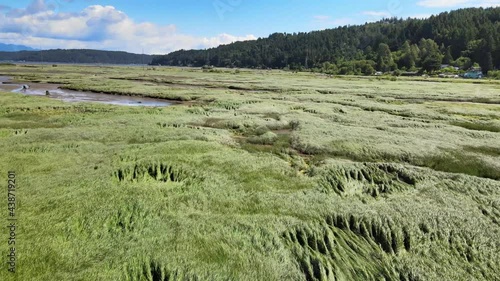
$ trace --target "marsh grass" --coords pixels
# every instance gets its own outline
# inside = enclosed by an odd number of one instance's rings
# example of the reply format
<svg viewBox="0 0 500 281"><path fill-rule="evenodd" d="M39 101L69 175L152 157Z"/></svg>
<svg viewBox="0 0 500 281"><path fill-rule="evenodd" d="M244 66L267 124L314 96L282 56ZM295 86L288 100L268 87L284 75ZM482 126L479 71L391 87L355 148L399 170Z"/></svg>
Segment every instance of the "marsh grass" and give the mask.
<svg viewBox="0 0 500 281"><path fill-rule="evenodd" d="M495 132L496 133L500 132L500 125L493 123L489 123L469 122L452 122L451 124L455 126L457 126L471 130Z"/></svg>
<svg viewBox="0 0 500 281"><path fill-rule="evenodd" d="M434 170L453 173L465 174L479 177L488 178L496 180L500 180L500 170L481 159L480 157L458 151L447 151L439 155L424 157L418 160L416 164L434 169ZM474 149L468 149L475 152L484 153L485 152L491 156L492 152L495 156L499 155L497 150L493 149L476 148Z"/></svg>
<svg viewBox="0 0 500 281"><path fill-rule="evenodd" d="M500 251L498 243L500 207L498 203L500 196L498 146L500 134L492 130L499 112L496 104L469 104L470 99L496 100L498 96L497 84L442 83L432 78L424 83L400 77L395 81L343 77L327 79L311 74L274 71L246 70L239 73L207 72L198 69L160 68L145 70L129 67L99 67L58 65L57 69L40 67L0 66L0 72L20 80L59 83L85 90L175 98L191 101L164 108L134 108L85 103L71 104L47 98L0 92L0 171L15 170L19 176L19 209L21 226L17 280L30 281L61 280L347 280L496 280L500 278ZM488 129L472 130L451 123L485 124ZM13 276L2 270L0 280L13 280ZM7 252L6 243L0 243L0 252ZM190 89L176 84L196 85ZM247 89L269 89L265 91L251 91Z"/></svg>
<svg viewBox="0 0 500 281"><path fill-rule="evenodd" d="M243 137L238 139L240 144L241 144L241 148L246 150L250 152L263 152L275 154L280 155L284 153L288 153L291 151L290 146L291 138L289 134L277 134L270 132L268 132L256 138L255 136L248 138ZM269 137L265 137L266 134L270 135Z"/></svg>
<svg viewBox="0 0 500 281"><path fill-rule="evenodd" d="M477 147L475 146L468 146L464 147L464 150L471 152L483 154L493 156L500 156L500 148L496 147L482 146Z"/></svg>

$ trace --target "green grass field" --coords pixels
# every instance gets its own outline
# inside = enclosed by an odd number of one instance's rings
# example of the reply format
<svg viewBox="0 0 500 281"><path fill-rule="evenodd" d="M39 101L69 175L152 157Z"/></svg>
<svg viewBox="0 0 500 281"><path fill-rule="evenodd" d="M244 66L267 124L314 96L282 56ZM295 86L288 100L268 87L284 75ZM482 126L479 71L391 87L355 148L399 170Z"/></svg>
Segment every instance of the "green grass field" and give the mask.
<svg viewBox="0 0 500 281"><path fill-rule="evenodd" d="M18 225L16 241L16 274L8 272L8 228L2 226L0 248L3 257L0 280L127 280L131 281L202 280L500 280L500 83L490 81L378 79L351 77L329 77L308 73L250 70L219 70L207 72L198 69L76 66L34 67L0 65L0 76L12 76L18 81L60 83L69 89L173 99L184 103L164 108L129 107L87 103L66 103L48 98L0 92L0 172L2 176L1 223L8 227L7 188L7 171L16 171Z"/></svg>

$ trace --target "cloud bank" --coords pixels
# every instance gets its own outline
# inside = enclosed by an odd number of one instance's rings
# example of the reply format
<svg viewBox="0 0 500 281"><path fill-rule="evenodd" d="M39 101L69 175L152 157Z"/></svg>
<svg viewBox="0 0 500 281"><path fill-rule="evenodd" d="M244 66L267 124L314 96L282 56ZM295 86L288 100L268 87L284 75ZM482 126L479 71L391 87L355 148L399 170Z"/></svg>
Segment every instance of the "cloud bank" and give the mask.
<svg viewBox="0 0 500 281"><path fill-rule="evenodd" d="M123 12L112 6L91 5L79 12L73 13L57 13L57 4L43 0L34 0L28 7L21 9L12 9L6 6L0 7L0 41L4 43L19 44L41 49L56 48L84 48L114 50L119 50L138 53L144 52L150 54L162 54L181 49L208 48L237 41L252 40L256 39L254 35L238 36L223 33L213 37L197 37L179 32L175 25L160 25L149 22L136 22Z"/></svg>

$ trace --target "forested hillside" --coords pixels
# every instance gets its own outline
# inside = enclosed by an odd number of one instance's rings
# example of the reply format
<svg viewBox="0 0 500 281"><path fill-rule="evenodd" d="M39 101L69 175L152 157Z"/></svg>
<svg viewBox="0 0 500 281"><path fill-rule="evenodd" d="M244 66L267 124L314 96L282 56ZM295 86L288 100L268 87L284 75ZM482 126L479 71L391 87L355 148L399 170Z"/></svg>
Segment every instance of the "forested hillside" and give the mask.
<svg viewBox="0 0 500 281"><path fill-rule="evenodd" d="M8 52L0 52L0 60L22 61L31 62L38 62L43 61L48 62L71 63L92 63L115 64L147 64L151 62L153 56L147 55L136 54L118 51L106 51L82 49L68 49L70 50L54 49L56 50L32 51Z"/></svg>
<svg viewBox="0 0 500 281"><path fill-rule="evenodd" d="M444 13L425 19L401 19L393 18L357 26L346 26L328 30L294 34L276 33L266 38L253 41L238 42L206 50L183 50L153 58L152 65L195 66L212 65L220 67L288 68L292 69L317 68L329 73L350 74L371 74L375 71L406 70L431 72L440 68L441 64L450 64L466 70L476 63L480 65L485 73L500 66L500 8L468 8Z"/></svg>

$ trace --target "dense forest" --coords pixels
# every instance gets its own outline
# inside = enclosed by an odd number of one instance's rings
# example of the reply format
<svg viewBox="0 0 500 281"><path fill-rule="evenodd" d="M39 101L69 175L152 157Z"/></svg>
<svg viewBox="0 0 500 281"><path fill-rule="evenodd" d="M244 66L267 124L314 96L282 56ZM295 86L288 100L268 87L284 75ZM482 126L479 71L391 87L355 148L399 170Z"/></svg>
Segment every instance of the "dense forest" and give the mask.
<svg viewBox="0 0 500 281"><path fill-rule="evenodd" d="M441 68L442 64L451 65L450 70L465 69L480 65L485 73L491 70L500 68L500 8L470 8L447 12L425 19L401 19L393 18L357 26L346 26L328 30L294 34L278 33L252 41L238 42L205 50L182 50L153 58L152 65L193 66L213 65L219 67L244 67L257 68L314 69L333 74L372 74L376 71L409 71L432 72Z"/></svg>
<svg viewBox="0 0 500 281"><path fill-rule="evenodd" d="M42 61L46 62L69 63L91 63L114 64L149 64L153 56L147 55L136 54L118 51L106 51L82 49L72 49L68 50L58 49L53 50L33 51L5 52L0 52L0 60L7 61L15 61L38 62Z"/></svg>

